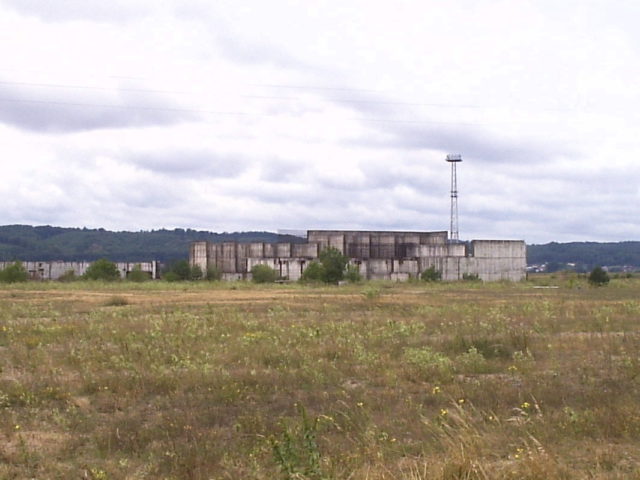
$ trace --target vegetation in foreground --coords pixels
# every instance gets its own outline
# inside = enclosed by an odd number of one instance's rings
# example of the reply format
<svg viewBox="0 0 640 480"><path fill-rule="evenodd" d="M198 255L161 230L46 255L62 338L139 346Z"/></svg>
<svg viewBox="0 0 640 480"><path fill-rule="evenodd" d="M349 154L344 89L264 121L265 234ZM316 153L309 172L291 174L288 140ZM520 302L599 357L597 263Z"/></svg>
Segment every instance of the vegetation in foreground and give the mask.
<svg viewBox="0 0 640 480"><path fill-rule="evenodd" d="M427 283L327 286L149 282L141 283L109 283L91 282L10 284L0 288L0 478L185 479L565 479L572 478L623 479L640 477L639 347L640 283L637 279L612 279L606 288L591 288L585 279L545 279L538 284ZM537 288L544 283L560 288Z"/></svg>

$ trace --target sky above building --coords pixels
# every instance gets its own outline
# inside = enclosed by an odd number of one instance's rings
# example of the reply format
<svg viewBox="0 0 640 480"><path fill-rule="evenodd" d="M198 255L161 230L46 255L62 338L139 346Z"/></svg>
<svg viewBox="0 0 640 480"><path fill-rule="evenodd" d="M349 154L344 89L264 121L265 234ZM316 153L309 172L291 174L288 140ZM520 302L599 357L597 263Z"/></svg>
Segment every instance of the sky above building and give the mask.
<svg viewBox="0 0 640 480"><path fill-rule="evenodd" d="M179 227L219 231L318 229L445 230L449 229L450 165L444 161L449 152L463 155L458 170L460 238L525 239L529 244L556 241L616 241L640 239L640 86L640 3L634 0L505 0L341 1L75 0L0 0L0 140L2 169L0 223L138 230Z"/></svg>

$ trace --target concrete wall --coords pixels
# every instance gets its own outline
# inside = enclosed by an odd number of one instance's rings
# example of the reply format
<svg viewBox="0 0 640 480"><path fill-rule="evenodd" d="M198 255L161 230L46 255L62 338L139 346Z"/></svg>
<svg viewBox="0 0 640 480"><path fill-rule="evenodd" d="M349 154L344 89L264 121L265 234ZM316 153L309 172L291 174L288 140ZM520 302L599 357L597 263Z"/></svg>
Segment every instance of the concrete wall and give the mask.
<svg viewBox="0 0 640 480"><path fill-rule="evenodd" d="M318 257L319 253L319 248L317 243L308 243L304 244L292 244L293 249L292 254L293 257L314 259Z"/></svg>
<svg viewBox="0 0 640 480"><path fill-rule="evenodd" d="M248 273L242 277L249 280L252 278L251 273L252 268L257 265L266 265L275 270L280 278L292 281L296 281L300 279L303 272L310 262L310 260L303 258L247 258L247 269Z"/></svg>
<svg viewBox="0 0 640 480"><path fill-rule="evenodd" d="M51 261L29 261L21 263L29 275L30 279L35 280L57 280L68 272L72 272L77 276L83 275L92 263L87 261L75 262ZM147 273L151 279L157 279L159 276L159 269L158 262L152 261L150 262L114 262L120 274L121 278L125 279L132 270L138 265L140 265L141 270ZM0 269L3 269L15 262L0 262Z"/></svg>
<svg viewBox="0 0 640 480"><path fill-rule="evenodd" d="M308 232L308 244L280 243L276 244L262 243L241 244L234 242L202 245L206 242L196 242L190 248L190 261L192 265L199 265L205 272L208 265L215 265L224 273L223 278L250 278L251 268L257 264L266 264L275 269L283 279L297 280L308 265L325 248L334 247L351 259L351 264L358 266L361 276L368 279L389 279L401 281L413 277L417 277L426 269L433 267L442 273L442 279L446 281L462 280L464 274L474 274L486 281L507 280L518 281L525 278L526 260L526 247L523 241L476 240L469 243L448 243L447 232L385 232L363 231L333 231L316 230Z"/></svg>
<svg viewBox="0 0 640 480"><path fill-rule="evenodd" d="M207 272L209 264L209 259L208 250L209 246L207 241L201 241L199 242L195 242L190 245L189 259L191 267L197 266L201 268L202 272Z"/></svg>
<svg viewBox="0 0 640 480"><path fill-rule="evenodd" d="M473 257L480 258L496 258L500 257L517 258L526 257L526 247L523 241L497 240L472 240L470 250Z"/></svg>

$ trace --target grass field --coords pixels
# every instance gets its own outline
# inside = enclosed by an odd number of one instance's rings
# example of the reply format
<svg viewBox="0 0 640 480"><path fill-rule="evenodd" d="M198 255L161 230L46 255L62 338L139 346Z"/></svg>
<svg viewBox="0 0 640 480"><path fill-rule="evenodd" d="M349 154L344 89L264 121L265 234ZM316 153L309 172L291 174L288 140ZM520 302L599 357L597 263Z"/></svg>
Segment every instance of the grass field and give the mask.
<svg viewBox="0 0 640 480"><path fill-rule="evenodd" d="M640 280L613 280L608 287L590 288L582 279L549 279L518 284L371 284L336 287L199 283L167 284L33 283L0 287L0 479L24 479L494 479L640 479ZM543 282L560 288L536 288Z"/></svg>

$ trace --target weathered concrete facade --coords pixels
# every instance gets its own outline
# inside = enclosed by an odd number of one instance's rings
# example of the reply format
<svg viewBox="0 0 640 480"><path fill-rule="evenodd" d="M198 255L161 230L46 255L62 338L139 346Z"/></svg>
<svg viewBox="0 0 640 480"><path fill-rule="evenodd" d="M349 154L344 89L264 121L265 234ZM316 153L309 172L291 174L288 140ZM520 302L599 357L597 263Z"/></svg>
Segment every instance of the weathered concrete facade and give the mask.
<svg viewBox="0 0 640 480"><path fill-rule="evenodd" d="M246 243L228 242L224 243L194 242L190 248L190 264L199 266L204 272L213 267L218 269L225 280L250 279L251 269L258 264L265 264L275 269L282 278L294 281L299 279L307 266L327 247L334 247L349 258L351 264L357 266L363 278L402 281L417 277L425 270L433 266L442 273L443 280L450 281L461 280L465 274L477 275L483 281L496 281L500 280L519 281L526 276L526 247L524 241L492 240L475 240L468 243L451 243L446 232L337 231L311 230L307 232L307 242L302 244L282 243Z"/></svg>
<svg viewBox="0 0 640 480"><path fill-rule="evenodd" d="M72 272L77 276L83 275L92 262L84 261L74 262L52 261L27 261L21 263L25 269L29 274L30 279L35 280L57 280L68 272ZM159 278L160 269L157 261L149 262L115 262L120 275L124 279L138 264L142 271L148 274L150 279L155 279ZM0 262L0 269L3 269L15 262Z"/></svg>

